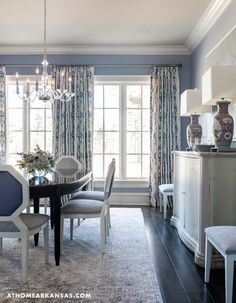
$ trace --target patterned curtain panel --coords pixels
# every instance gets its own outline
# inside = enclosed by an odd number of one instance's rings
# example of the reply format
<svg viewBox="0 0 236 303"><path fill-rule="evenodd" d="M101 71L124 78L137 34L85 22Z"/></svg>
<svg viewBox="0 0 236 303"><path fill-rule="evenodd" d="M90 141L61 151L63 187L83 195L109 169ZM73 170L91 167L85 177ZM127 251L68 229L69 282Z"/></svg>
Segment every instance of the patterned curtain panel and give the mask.
<svg viewBox="0 0 236 303"><path fill-rule="evenodd" d="M68 77L72 76L74 84L72 90L75 95L69 102L54 101L53 106L53 154L56 159L64 155L73 155L81 162L81 171L85 174L92 170L92 159L93 141L92 137L93 129L93 118L94 96L94 67L88 67L70 66L71 67L56 66L52 67L52 73L56 86L59 87L60 83L60 74L62 70L64 71L66 76L65 87L68 88Z"/></svg>
<svg viewBox="0 0 236 303"><path fill-rule="evenodd" d="M159 192L158 185L165 183L171 183L172 181L173 164L172 157L172 151L180 149L179 148L180 116L179 115L179 84L178 67L153 67L151 71L151 171L150 176L151 202L152 206L157 207L159 199Z"/></svg>
<svg viewBox="0 0 236 303"><path fill-rule="evenodd" d="M5 83L6 79L6 74L5 67L1 66L0 67L0 164L4 164L6 160L6 87Z"/></svg>

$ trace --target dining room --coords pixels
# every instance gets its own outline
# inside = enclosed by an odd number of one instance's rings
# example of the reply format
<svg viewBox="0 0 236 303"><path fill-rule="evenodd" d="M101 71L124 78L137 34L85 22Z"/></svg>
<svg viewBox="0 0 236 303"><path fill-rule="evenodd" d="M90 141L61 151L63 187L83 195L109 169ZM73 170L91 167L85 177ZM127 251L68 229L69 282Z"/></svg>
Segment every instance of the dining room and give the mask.
<svg viewBox="0 0 236 303"><path fill-rule="evenodd" d="M10 0L1 4L0 35L0 302L81 302L108 303L125 302L129 303L194 302L235 302L236 294L233 290L233 279L226 270L224 259L214 252L211 261L211 273L205 274L207 247L205 228L224 225L236 226L234 199L236 191L233 181L236 177L236 141L233 120L236 116L236 92L233 84L236 78L235 21L236 4L234 0L166 1L126 2L115 3L105 0L94 1Z"/></svg>

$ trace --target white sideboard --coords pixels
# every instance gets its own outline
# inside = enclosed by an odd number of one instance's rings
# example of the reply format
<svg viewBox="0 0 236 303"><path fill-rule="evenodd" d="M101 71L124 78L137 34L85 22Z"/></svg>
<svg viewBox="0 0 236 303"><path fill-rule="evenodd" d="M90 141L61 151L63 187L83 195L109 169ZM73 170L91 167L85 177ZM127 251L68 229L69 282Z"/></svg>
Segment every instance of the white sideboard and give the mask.
<svg viewBox="0 0 236 303"><path fill-rule="evenodd" d="M205 227L215 225L236 225L236 153L189 152L181 152L177 151L173 152L174 158L174 192L173 215L171 219L171 225L177 228L180 237L187 247L195 253L195 263L204 267L205 235L204 231ZM213 255L213 266L218 267L222 267L222 259L217 255Z"/></svg>

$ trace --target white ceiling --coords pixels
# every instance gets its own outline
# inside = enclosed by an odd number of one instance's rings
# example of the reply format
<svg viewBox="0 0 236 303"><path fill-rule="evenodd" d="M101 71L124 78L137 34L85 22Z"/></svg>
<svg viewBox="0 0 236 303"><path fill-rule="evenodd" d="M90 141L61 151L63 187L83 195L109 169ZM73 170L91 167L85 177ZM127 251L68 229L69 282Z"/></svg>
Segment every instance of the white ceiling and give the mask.
<svg viewBox="0 0 236 303"><path fill-rule="evenodd" d="M181 48L185 43L209 5L211 0L116 0L47 0L47 40L49 51L64 49L70 49L95 47L99 48L112 47L130 47L143 48L147 46L154 47L166 47L177 46ZM43 0L1 0L1 7L0 30L0 51L4 52L23 49L21 50L31 49L32 53L39 52L42 50L43 38ZM214 3L220 0L213 0Z"/></svg>

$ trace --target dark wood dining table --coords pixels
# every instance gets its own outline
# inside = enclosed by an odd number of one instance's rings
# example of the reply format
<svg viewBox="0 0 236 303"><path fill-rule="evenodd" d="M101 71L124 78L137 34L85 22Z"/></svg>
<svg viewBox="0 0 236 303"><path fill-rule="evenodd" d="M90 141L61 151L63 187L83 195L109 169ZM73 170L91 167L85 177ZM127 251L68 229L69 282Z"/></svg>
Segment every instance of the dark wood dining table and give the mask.
<svg viewBox="0 0 236 303"><path fill-rule="evenodd" d="M77 191L86 189L86 187L92 179L92 171L82 176L81 173L76 174L73 170L67 169L53 172L49 174L44 177L33 177L29 178L30 197L33 201L34 211L35 213L39 213L39 206L40 198L49 198L50 200L51 216L52 214L54 233L54 250L56 266L59 266L60 262L60 227L61 205L61 197L65 195L71 194ZM38 233L34 238L36 247L38 244Z"/></svg>

